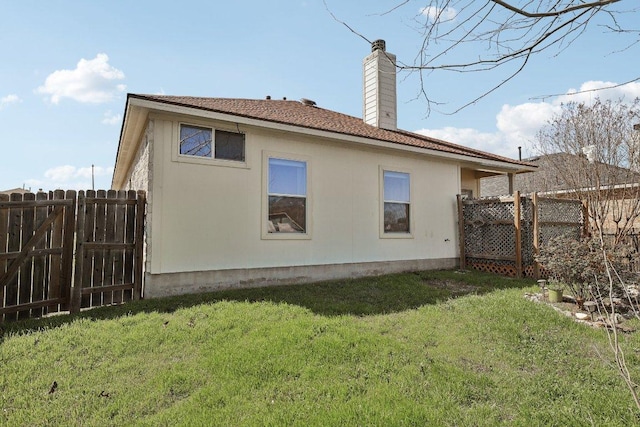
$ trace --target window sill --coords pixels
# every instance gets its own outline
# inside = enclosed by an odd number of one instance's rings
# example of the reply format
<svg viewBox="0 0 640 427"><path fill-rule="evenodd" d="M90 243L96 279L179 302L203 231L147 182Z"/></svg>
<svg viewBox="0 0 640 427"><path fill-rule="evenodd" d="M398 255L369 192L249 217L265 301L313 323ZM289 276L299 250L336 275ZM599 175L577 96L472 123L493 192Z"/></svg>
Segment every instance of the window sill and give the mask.
<svg viewBox="0 0 640 427"><path fill-rule="evenodd" d="M263 241L264 240L311 240L311 235L307 233L263 233L261 237Z"/></svg>
<svg viewBox="0 0 640 427"><path fill-rule="evenodd" d="M381 232L379 237L382 239L413 239L414 237L412 233L394 232Z"/></svg>
<svg viewBox="0 0 640 427"><path fill-rule="evenodd" d="M214 158L191 156L187 156L179 154L172 160L179 163L184 163L197 164L211 166L228 167L246 169L250 169L246 161L241 161L218 159Z"/></svg>

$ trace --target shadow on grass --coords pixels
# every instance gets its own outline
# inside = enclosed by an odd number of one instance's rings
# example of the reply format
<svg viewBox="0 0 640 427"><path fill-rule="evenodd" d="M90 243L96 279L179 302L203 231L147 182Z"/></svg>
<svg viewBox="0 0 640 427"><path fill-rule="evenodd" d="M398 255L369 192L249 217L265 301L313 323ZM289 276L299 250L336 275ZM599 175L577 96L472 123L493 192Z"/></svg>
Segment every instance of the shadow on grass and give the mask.
<svg viewBox="0 0 640 427"><path fill-rule="evenodd" d="M304 307L319 315L332 316L346 315L363 316L399 312L445 301L449 299L471 294L483 294L498 289L531 287L535 282L528 279L519 280L485 273L466 271L427 271L299 285L287 285L247 289L228 290L202 294L195 294L130 302L122 305L102 307L84 311L78 314L62 314L39 319L31 319L0 324L0 340L6 333L24 333L45 328L57 327L81 318L95 320L110 319L146 312L161 312L170 313L179 309L223 301L262 302L285 303Z"/></svg>

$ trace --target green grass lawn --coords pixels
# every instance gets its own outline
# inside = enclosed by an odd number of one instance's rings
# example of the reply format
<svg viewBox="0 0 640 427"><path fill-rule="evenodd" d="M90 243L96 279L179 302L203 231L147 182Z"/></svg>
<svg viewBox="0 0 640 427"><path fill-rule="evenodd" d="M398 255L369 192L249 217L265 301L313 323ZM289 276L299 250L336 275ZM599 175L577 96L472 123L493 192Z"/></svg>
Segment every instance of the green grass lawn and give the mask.
<svg viewBox="0 0 640 427"><path fill-rule="evenodd" d="M425 272L309 285L265 288L142 301L51 318L4 324L0 347L0 426L111 426L134 425L163 426L361 426L490 426L497 425L546 426L639 426L640 420L629 393L611 365L606 333L577 323L546 306L523 299L524 292L535 290L533 281L508 279L479 273ZM623 346L635 378L640 378L639 360L640 342L635 333L623 336Z"/></svg>

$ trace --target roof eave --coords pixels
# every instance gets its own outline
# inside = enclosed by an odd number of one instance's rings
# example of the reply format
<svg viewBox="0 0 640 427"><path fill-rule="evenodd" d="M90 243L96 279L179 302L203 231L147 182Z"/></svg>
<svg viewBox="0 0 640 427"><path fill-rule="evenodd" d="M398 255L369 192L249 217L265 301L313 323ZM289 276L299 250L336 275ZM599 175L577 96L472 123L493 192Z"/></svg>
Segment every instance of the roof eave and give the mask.
<svg viewBox="0 0 640 427"><path fill-rule="evenodd" d="M127 101L127 107L120 142L118 157L114 174L114 185L116 181L116 173L119 172L120 154L122 143L132 143L123 139L128 131L129 111L137 109L147 113L152 110L186 115L195 115L206 118L265 128L274 130L298 133L318 137L350 142L368 146L426 155L462 163L468 167L492 173L519 173L535 171L537 167L533 165L526 165L516 161L511 162L484 158L477 156L454 153L366 137L296 125L286 124L267 120L220 112L202 108L149 99L143 96L129 94Z"/></svg>
<svg viewBox="0 0 640 427"><path fill-rule="evenodd" d="M127 174L132 164L137 151L138 146L141 140L140 136L144 130L148 115L149 110L137 104L130 93L127 98L116 158L111 187L119 189L124 187Z"/></svg>

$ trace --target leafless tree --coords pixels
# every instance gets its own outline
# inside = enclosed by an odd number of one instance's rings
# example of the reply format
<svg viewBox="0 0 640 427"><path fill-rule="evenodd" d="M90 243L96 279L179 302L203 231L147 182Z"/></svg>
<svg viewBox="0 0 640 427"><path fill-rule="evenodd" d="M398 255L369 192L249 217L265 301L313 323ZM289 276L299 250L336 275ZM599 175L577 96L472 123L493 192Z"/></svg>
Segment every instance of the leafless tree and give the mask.
<svg viewBox="0 0 640 427"><path fill-rule="evenodd" d="M427 101L429 109L439 102L428 95L426 75L436 71L446 71L462 73L484 71L494 71L498 76L492 85L473 96L471 100L455 109L455 113L471 105L507 83L520 73L534 56L554 48L556 55L570 47L573 42L592 26L599 25L602 32L623 33L633 33L634 39L626 46L616 45L615 51L628 49L640 42L640 28L625 28L619 24L621 14L639 12L640 8L636 0L425 0L418 2L411 0L397 1L379 14L383 16L404 13L407 9L413 14L414 24L423 42L412 63L397 62L398 69L419 73L420 84L419 95ZM366 39L358 30L334 15L336 19L356 34ZM639 76L629 81L640 80Z"/></svg>
<svg viewBox="0 0 640 427"><path fill-rule="evenodd" d="M536 150L542 154L556 154L549 157L547 175L555 176L562 184L565 191L586 202L592 226L598 234L611 235L612 245L621 243L640 226L640 132L635 129L640 121L640 99L632 102L596 100L592 105L573 103L563 105L561 113L551 120L537 135Z"/></svg>
<svg viewBox="0 0 640 427"><path fill-rule="evenodd" d="M633 275L623 270L624 264L613 260L639 255L627 251L625 244L630 236L637 234L640 223L640 128L640 99L632 102L596 100L592 105L571 103L564 105L561 113L539 132L537 140L537 150L555 161L549 162L547 174L559 177L564 186L566 195L586 201L597 250L596 259L600 260L602 274L594 274L592 292L599 311L609 323L607 330L614 365L630 392L636 405L640 411L640 398L637 391L638 386L631 375L619 336L615 298L626 298L635 318L640 319L637 296L631 295L628 284ZM612 238L606 238L609 232Z"/></svg>

